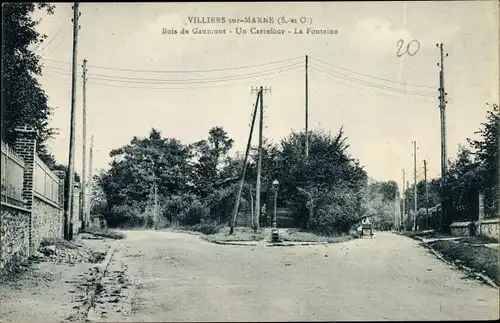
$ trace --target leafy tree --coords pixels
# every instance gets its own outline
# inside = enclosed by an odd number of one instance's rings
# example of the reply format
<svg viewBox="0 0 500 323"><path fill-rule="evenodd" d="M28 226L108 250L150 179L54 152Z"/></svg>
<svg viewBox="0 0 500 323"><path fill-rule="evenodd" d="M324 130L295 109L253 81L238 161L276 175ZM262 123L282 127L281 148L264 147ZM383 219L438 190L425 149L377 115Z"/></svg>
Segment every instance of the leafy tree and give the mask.
<svg viewBox="0 0 500 323"><path fill-rule="evenodd" d="M193 144L191 147L195 160L194 164L197 186L196 185L197 192L203 197L205 197L213 191L213 185L221 180L222 169L228 160L227 155L233 144L233 140L227 136L227 134L222 127L215 127L209 130L209 136L207 140L202 140Z"/></svg>
<svg viewBox="0 0 500 323"><path fill-rule="evenodd" d="M101 179L105 173L102 169L98 174L94 175L92 182L89 188L89 195L88 197L89 201L90 215L101 215L105 213L107 206L107 201L106 196L100 184Z"/></svg>
<svg viewBox="0 0 500 323"><path fill-rule="evenodd" d="M191 191L192 169L188 162L191 155L188 147L181 144L178 140L167 138L162 138L160 132L153 128L147 138L134 137L129 144L118 149L111 151L110 155L113 159L110 170L100 177L100 183L106 195L110 208L114 205L127 205L136 207L142 212L149 201L154 183L156 182L159 196L165 196Z"/></svg>
<svg viewBox="0 0 500 323"><path fill-rule="evenodd" d="M38 142L37 149L40 156L51 168L54 164L54 156L47 150L46 141L56 135L56 129L50 128L49 121L53 108L48 105L46 94L35 77L42 74L42 65L39 57L30 47L41 43L48 37L37 32L36 27L40 21L33 21L32 14L36 9L45 10L49 15L53 14L54 6L47 3L5 3L3 7L2 35L3 33L2 50L2 125L1 136L3 141L12 144L16 138L15 127L29 125L35 127L38 131Z"/></svg>
<svg viewBox="0 0 500 323"><path fill-rule="evenodd" d="M487 113L486 122L482 123L482 128L475 133L482 135L480 140L468 140L471 146L474 150L473 155L475 155L478 165L478 174L480 182L480 188L485 194L485 210L486 216L493 217L497 217L499 212L499 180L500 158L499 154L500 120L500 112L498 104L487 104L492 108Z"/></svg>
<svg viewBox="0 0 500 323"><path fill-rule="evenodd" d="M360 190L366 183L367 178L364 170L359 165L358 161L352 158L347 152L348 145L342 129L335 136L319 131L310 133L310 152L307 161L303 153L305 133L293 133L282 141L277 160L276 175L280 183L280 193L281 199L293 202L298 207L294 217L299 225L319 231L319 223L334 225L326 231L344 230L358 217L362 215L361 199ZM350 212L330 213L342 209ZM349 206L343 209L338 206L344 205ZM319 219L316 214L321 215Z"/></svg>

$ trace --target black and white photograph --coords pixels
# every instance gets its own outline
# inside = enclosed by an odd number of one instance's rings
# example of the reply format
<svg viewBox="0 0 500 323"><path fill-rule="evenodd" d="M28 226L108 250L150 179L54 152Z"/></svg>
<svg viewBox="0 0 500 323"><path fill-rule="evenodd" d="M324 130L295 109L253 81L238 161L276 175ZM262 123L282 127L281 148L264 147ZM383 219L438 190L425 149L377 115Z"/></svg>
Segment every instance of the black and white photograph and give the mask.
<svg viewBox="0 0 500 323"><path fill-rule="evenodd" d="M1 109L0 323L57 322L215 322L499 320L500 316L499 269L500 209L500 4L494 0L456 1L98 2L7 2L2 4Z"/></svg>

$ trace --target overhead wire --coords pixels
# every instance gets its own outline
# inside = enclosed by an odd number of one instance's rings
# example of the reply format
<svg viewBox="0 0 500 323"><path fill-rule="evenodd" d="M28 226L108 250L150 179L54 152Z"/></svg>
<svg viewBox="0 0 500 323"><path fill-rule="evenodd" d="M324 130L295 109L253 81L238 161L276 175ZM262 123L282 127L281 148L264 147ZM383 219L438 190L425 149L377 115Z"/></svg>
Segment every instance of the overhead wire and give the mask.
<svg viewBox="0 0 500 323"><path fill-rule="evenodd" d="M349 69L338 66L313 57L310 57L310 58L326 65L350 72L353 73L372 78L398 84L412 86L418 87L429 88L433 89L436 87L431 86L408 83L391 80L384 78L378 77L371 75L362 73Z"/></svg>
<svg viewBox="0 0 500 323"><path fill-rule="evenodd" d="M47 52L45 53L47 56L50 55L55 52L56 49L59 48L60 45L62 45L66 39L69 33L70 33L70 29L67 29L58 43ZM46 59L42 57L42 61L44 59Z"/></svg>
<svg viewBox="0 0 500 323"><path fill-rule="evenodd" d="M89 78L87 85L92 85L112 87L119 88L134 89L157 90L174 90L195 89L212 88L219 87L240 85L249 84L255 82L255 80L249 82L239 83L232 83L222 84L207 86L189 86L192 84L183 84L189 87L157 87L135 86L128 86L113 84L99 83L95 82L95 78ZM277 74L270 77L265 77L255 76L249 78L256 78L259 80L264 80L275 79L284 76L292 76L294 73L283 73L289 71L296 71L298 68L290 68L286 70L273 73L268 73L264 75ZM50 75L44 75L44 77L52 78L56 79L67 80L63 77L58 77ZM66 76L71 76L71 74L57 72L55 71L48 71L49 73L53 73ZM145 83L151 85L163 85L160 83ZM77 80L78 82L81 80Z"/></svg>
<svg viewBox="0 0 500 323"><path fill-rule="evenodd" d="M375 94L394 98L403 99L410 99L414 102L429 103L433 102L429 100L428 101L424 100L415 100L414 98L397 96L385 93L374 91L369 89L356 86L349 84L336 80L331 79L331 75L325 76L326 73L320 70L314 69L310 69L313 71L317 72L319 76L332 82L336 83L359 90L361 90L369 92Z"/></svg>
<svg viewBox="0 0 500 323"><path fill-rule="evenodd" d="M265 70L266 74L262 74L262 71L237 75L233 75L213 77L200 78L182 79L155 79L131 77L111 76L111 75L91 73L89 71L86 75L90 78L105 80L113 82L133 83L142 84L182 84L187 82L190 83L204 83L225 81L246 78L251 77L255 75L259 76L268 74L269 72L281 70L286 70L300 67L303 66L299 63L290 64L271 69ZM64 71L69 71L66 69L49 66L46 66L47 68L52 69Z"/></svg>
<svg viewBox="0 0 500 323"><path fill-rule="evenodd" d="M260 67L265 66L287 62L304 58L301 55L300 57L296 57L287 59L259 64L250 65L233 67L228 68L212 69L188 70L156 70L134 69L117 68L111 67L107 67L87 64L89 65L86 66L99 69L119 71L133 72L144 73L189 73L212 72L216 72L234 70L249 68ZM42 60L59 63L66 64L70 64L72 63L56 60L48 59L42 57Z"/></svg>
<svg viewBox="0 0 500 323"><path fill-rule="evenodd" d="M45 46L38 51L43 52L57 37L61 31L63 26L64 26L65 20L62 20L55 34ZM36 50L39 46L38 47L34 49ZM41 45L40 43L39 45Z"/></svg>
<svg viewBox="0 0 500 323"><path fill-rule="evenodd" d="M315 68L320 70L333 76L353 82L385 90L399 93L419 96L430 97L435 96L431 93L427 92L416 91L412 91L404 90L392 87L381 85L374 83L369 82L351 77L335 72L317 65L312 65L313 69Z"/></svg>

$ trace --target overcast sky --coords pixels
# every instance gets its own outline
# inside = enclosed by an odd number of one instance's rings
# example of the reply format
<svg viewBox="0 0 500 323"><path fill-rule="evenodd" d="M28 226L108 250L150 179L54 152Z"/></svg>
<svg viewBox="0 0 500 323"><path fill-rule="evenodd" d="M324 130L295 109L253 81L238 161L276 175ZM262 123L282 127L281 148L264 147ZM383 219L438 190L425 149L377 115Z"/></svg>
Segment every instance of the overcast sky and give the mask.
<svg viewBox="0 0 500 323"><path fill-rule="evenodd" d="M254 95L251 91L252 86L272 87L272 93L264 95L266 136L277 142L293 130L304 129L305 80L304 57L309 54L309 128L335 132L343 125L350 145L349 152L365 166L369 176L379 180L394 180L401 184L401 170L406 168L408 180L413 176L413 139L418 143L417 161L418 175L422 179L423 159L428 160L428 178L440 175L440 121L437 95L439 50L435 43L442 42L449 57L445 59L445 81L447 100L448 157L454 157L460 144L472 137L485 118L486 102L498 103L499 57L499 11L497 1L426 2L259 3L202 3L192 4L170 3L140 4L82 3L78 49L76 168L81 174L82 138L82 59L88 59L88 86L87 90L88 136L95 135L94 168L108 168L110 150L128 143L135 136L146 136L152 127L160 129L163 135L189 143L206 138L210 127L221 125L235 141L235 150L245 150ZM37 12L37 18L43 18L38 30L48 35L47 41L35 50L43 57L44 73L40 80L49 98L49 103L56 108L51 125L60 129L60 135L50 144L58 162L67 163L68 155L71 95L72 19L71 4L58 3L52 16ZM189 24L188 16L216 16L230 18L268 16L312 19L311 25L245 24ZM163 28L180 30L184 27L192 32L193 28L233 30L227 35L163 35ZM293 31L284 35L235 35L235 27L266 29L273 28ZM414 56L397 56L399 39L404 41L404 46L416 39L421 47ZM337 35L293 35L294 27L339 30ZM120 69L145 70L150 72L124 71ZM412 42L411 53L416 49L418 43ZM190 86L184 79L196 80ZM170 73L187 70L199 72Z"/></svg>

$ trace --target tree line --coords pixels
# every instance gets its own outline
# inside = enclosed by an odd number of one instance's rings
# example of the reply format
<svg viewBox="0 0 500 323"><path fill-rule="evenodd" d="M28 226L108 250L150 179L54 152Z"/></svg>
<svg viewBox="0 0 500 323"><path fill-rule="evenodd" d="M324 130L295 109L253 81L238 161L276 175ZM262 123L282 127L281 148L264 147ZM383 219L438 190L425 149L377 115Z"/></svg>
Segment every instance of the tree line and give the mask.
<svg viewBox="0 0 500 323"><path fill-rule="evenodd" d="M163 138L158 130L152 129L147 137L141 138L135 137L126 145L110 152L112 160L110 169L97 176L97 182L101 187L107 203L99 208L110 226L147 226L152 217L155 189L157 210L163 225L169 225L177 222L184 225L194 225L207 222L216 225L228 223L234 206L237 187L244 161L241 153L231 157L229 153L233 146L233 141L222 127L213 127L209 132L207 139L185 145L173 138ZM310 151L308 159L304 158L305 132L293 132L276 145L265 138L262 149L262 192L255 192L256 170L258 151L257 146L251 149L242 197L242 213L248 211L255 195L261 194L262 207L266 202L267 194L274 179L279 180L278 203L293 210L292 217L298 227L326 234L346 232L367 213L366 201L370 199L368 177L362 166L347 151L348 143L342 128L335 136L317 129L309 133ZM387 194L393 202L397 185L392 182L392 192Z"/></svg>
<svg viewBox="0 0 500 323"><path fill-rule="evenodd" d="M447 208L448 218L444 219L446 226L455 221L474 221L478 219L479 205L479 195L481 191L484 195L484 204L485 218L493 218L498 217L499 211L499 153L500 117L498 104L488 104L488 109L485 120L475 134L479 135L477 139L466 138L466 144L460 145L457 155L452 159L447 161L448 165L445 183L443 190L445 206ZM441 203L441 178L429 180L427 187L429 199L428 205L426 199L426 189L424 180L417 182L417 203L420 217L426 213L422 210L427 207L435 207ZM411 210L413 205L414 185L411 185L405 192L404 196ZM408 228L412 224L407 224Z"/></svg>

